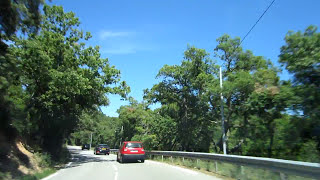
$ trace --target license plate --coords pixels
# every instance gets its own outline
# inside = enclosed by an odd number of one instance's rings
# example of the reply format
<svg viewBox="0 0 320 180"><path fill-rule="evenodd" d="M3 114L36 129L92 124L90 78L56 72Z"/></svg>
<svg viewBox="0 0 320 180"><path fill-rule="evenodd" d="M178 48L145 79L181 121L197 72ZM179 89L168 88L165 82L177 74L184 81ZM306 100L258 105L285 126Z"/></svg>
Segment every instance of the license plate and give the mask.
<svg viewBox="0 0 320 180"><path fill-rule="evenodd" d="M106 148L102 148L102 150L106 150Z"/></svg>
<svg viewBox="0 0 320 180"><path fill-rule="evenodd" d="M131 150L131 152L138 152L138 150Z"/></svg>

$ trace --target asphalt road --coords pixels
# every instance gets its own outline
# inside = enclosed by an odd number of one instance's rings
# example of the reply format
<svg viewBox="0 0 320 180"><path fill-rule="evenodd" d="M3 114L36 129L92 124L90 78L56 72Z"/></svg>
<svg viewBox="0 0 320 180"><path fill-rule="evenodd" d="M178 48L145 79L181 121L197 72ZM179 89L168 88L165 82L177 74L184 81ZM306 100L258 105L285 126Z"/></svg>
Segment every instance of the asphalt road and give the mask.
<svg viewBox="0 0 320 180"><path fill-rule="evenodd" d="M72 162L68 163L65 168L60 170L44 179L42 180L84 180L97 179L120 180L137 180L135 179L144 180L150 180L148 179L157 180L163 179L170 180L193 180L197 179L202 180L220 180L220 178L215 177L195 171L163 163L147 160L143 163L127 163L121 164L116 161L116 155L94 155L92 151L85 150L83 151L78 147L69 147L70 153L71 151L73 157Z"/></svg>

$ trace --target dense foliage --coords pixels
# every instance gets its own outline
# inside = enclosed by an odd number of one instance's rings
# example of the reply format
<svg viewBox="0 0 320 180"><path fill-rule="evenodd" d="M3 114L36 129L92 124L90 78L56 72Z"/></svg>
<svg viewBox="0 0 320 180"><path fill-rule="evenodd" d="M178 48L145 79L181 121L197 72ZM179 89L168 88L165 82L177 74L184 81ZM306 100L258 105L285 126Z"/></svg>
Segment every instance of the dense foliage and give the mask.
<svg viewBox="0 0 320 180"><path fill-rule="evenodd" d="M21 110L22 103L16 99L21 90L19 79L20 73L19 75L18 61L12 54L8 48L7 42L14 39L15 34L18 30L24 32L27 30L30 31L37 32L38 28L40 24L40 16L39 7L43 2L43 0L32 0L34 1L22 0L15 1L7 0L2 0L0 3L0 71L0 130L12 137L14 129L10 126L12 119L15 119L14 115L19 114L17 111Z"/></svg>
<svg viewBox="0 0 320 180"><path fill-rule="evenodd" d="M88 46L84 43L92 37L89 32L85 33L79 29L80 22L73 12L64 12L62 7L44 5L42 15L39 14L38 8L42 1L6 1L9 12L1 12L2 17L11 13L10 19L1 19L0 90L0 108L1 130L8 134L15 132L32 144L34 149L58 154L62 144L66 139L69 143L79 145L90 142L90 135L93 134L92 144L105 143L116 149L122 141L129 140L142 141L146 149L212 152L222 153L221 104L224 108L225 130L227 137L227 150L229 154L237 154L320 162L320 65L320 34L315 26L310 26L303 32L289 32L285 38L285 45L280 49L279 62L284 66L277 67L269 60L241 47L240 38L233 38L228 35L219 36L212 57L207 51L189 45L179 65L164 65L159 71L157 77L159 82L149 89L144 90L144 99L141 103L129 97L129 104L118 109L119 117L107 117L98 108L110 104L106 94L119 94L125 99L130 90L124 81L120 82L120 71L109 64L108 60L100 56L99 47ZM283 67L293 76L292 80L280 80L279 74ZM223 69L223 89L220 88L219 67ZM159 103L159 108L152 110L150 104ZM224 97L222 105L219 98L222 92ZM29 11L24 6L32 7Z"/></svg>
<svg viewBox="0 0 320 180"><path fill-rule="evenodd" d="M120 143L119 135L120 131L119 126L120 126L120 122L118 121L116 117L108 117L98 111L93 112L84 112L80 117L79 122L75 131L68 139L70 141L67 143L78 145L87 144L91 143L91 134L92 136L92 147L96 145L101 143L105 143L111 146L112 147L117 147Z"/></svg>
<svg viewBox="0 0 320 180"><path fill-rule="evenodd" d="M54 155L58 154L63 141L76 128L82 114L87 111L96 112L100 106L109 104L106 94L110 93L114 94L118 94L125 98L130 89L124 81L120 83L120 71L109 64L108 59L100 58L99 47L86 46L85 42L91 37L89 32L84 33L78 28L80 23L73 12L65 13L62 7L45 5L43 9L42 21L37 32L26 30L24 34L12 38L12 42L3 58L15 60L14 67L17 71L11 74L19 74L12 81L13 86L9 87L10 93L8 97L11 101L15 102L15 106L11 109L13 118L11 122L20 135L33 144L37 145L36 149L42 149L49 152Z"/></svg>
<svg viewBox="0 0 320 180"><path fill-rule="evenodd" d="M229 154L234 154L280 158L316 162L320 162L320 142L319 103L319 92L320 34L315 26L309 26L305 32L289 32L285 38L286 44L281 48L280 61L293 76L293 80L281 81L279 76L280 68L273 65L271 61L266 59L262 56L255 56L251 51L242 49L239 38L232 38L228 35L224 35L217 39L218 44L214 50L214 62L205 50L189 46L185 52L185 56L180 65L166 65L161 68L157 76L161 81L151 88L145 90L144 103L132 103L119 109L119 119L124 127L124 133L122 137L127 140L140 140L148 144L148 148L166 150L177 150L211 152L222 153L222 141L220 101L220 92L224 94L224 101L225 131L227 135L227 150ZM219 85L219 67L223 68L223 90ZM153 111L148 108L151 103L160 103L161 107Z"/></svg>

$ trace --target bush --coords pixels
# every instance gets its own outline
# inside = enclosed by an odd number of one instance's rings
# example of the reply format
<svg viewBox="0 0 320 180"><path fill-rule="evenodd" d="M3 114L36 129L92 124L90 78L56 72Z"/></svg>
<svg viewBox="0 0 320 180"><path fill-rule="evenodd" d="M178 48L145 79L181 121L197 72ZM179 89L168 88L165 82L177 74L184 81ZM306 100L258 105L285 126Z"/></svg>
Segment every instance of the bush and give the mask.
<svg viewBox="0 0 320 180"><path fill-rule="evenodd" d="M12 179L12 177L10 173L11 172L0 172L0 179Z"/></svg>
<svg viewBox="0 0 320 180"><path fill-rule="evenodd" d="M46 169L41 172L37 173L33 175L29 175L21 177L19 180L39 180L48 176L51 174L55 173L57 171L54 169L48 168L50 169Z"/></svg>
<svg viewBox="0 0 320 180"><path fill-rule="evenodd" d="M299 156L296 158L300 161L315 162L319 163L320 161L320 156L319 152L317 148L317 142L315 140L311 140L302 144L302 146L299 153Z"/></svg>
<svg viewBox="0 0 320 180"><path fill-rule="evenodd" d="M35 155L37 158L39 166L43 168L51 167L53 164L53 162L51 158L51 155L47 153L40 153L36 152Z"/></svg>

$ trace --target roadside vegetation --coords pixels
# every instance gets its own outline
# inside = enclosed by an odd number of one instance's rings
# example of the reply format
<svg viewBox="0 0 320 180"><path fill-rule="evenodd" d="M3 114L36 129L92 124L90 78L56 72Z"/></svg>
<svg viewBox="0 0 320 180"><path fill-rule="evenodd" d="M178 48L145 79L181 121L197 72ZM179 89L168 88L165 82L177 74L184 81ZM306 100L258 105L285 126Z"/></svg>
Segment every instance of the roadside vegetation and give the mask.
<svg viewBox="0 0 320 180"><path fill-rule="evenodd" d="M1 144L0 142L1 151L0 149L1 156L0 169L1 169L0 174L0 179L40 179L52 173L65 166L66 162L70 161L69 153L65 147L63 149L60 154L58 159L53 160L51 154L44 152L36 152L27 144L21 138L17 138L13 140L8 139L0 133Z"/></svg>
<svg viewBox="0 0 320 180"><path fill-rule="evenodd" d="M111 135L114 131L116 136L105 135L103 140L116 148L119 141L130 140L142 141L146 149L153 150L173 150L207 152L222 153L221 107L220 96L221 91L224 97L223 101L225 121L225 131L227 135L227 154L256 156L313 162L320 162L320 152L319 89L320 71L319 62L320 34L315 26L309 26L303 31L294 32L289 31L285 38L285 44L281 47L278 61L282 66L273 65L272 61L260 55L255 55L251 50L244 50L241 46L239 37L232 38L228 35L223 35L216 40L218 44L211 55L203 49L188 46L180 65L163 65L156 77L161 81L149 89L144 90L144 99L141 103L129 97L130 104L118 109L119 117L114 119L116 123L110 129ZM288 80L280 80L279 73L286 70L291 74L292 78ZM223 75L223 89L221 90L219 82L219 69L222 63ZM88 130L93 131L85 126L79 126L75 134ZM72 136L82 142L86 142L85 138L78 136ZM149 108L155 103L161 106L153 110Z"/></svg>
<svg viewBox="0 0 320 180"><path fill-rule="evenodd" d="M66 143L79 145L90 142L90 136L93 132L93 144L106 143L116 149L122 141L129 140L142 141L147 150L170 150L193 151L222 153L222 136L220 110L220 92L224 97L225 131L227 135L228 154L258 156L315 162L320 162L320 53L320 34L315 26L309 26L304 30L296 32L289 31L285 38L285 43L280 49L279 60L271 59L242 48L240 38L223 35L216 39L217 47L209 51L188 45L180 64L174 65L164 65L159 71L157 77L160 81L152 87L144 90L144 99L141 103L129 96L130 88L121 78L120 71L110 64L107 58L100 57L99 46L94 47L86 45L91 37L90 32L84 32L79 28L80 22L73 12L65 12L61 6L46 6L42 0L28 1L1 1L7 10L1 13L0 64L0 101L1 135L6 143L1 143L1 167L6 160L13 161L10 156L18 139L34 156L40 159L37 164L44 167L44 171L37 175L17 169L22 162L30 163L30 157L20 159L15 167L19 176L31 174L30 178L37 178L55 171L49 167L54 167L68 160L64 145ZM109 105L108 94L117 94L131 103L118 109L119 117L108 117L101 112L100 107ZM293 77L288 80L280 80L279 73L286 69ZM11 177L13 170L1 169L1 177ZM219 67L223 68L223 90L219 86ZM158 104L160 108L154 109L149 108L154 104ZM280 67L274 65L275 61L279 61ZM18 154L12 156L20 158Z"/></svg>
<svg viewBox="0 0 320 180"><path fill-rule="evenodd" d="M99 47L85 45L92 35L88 32L84 32L79 28L80 22L73 12L65 12L61 6L47 6L42 0L28 1L1 1L1 7L6 7L6 11L1 9L1 19L0 80L0 103L1 133L4 141L1 145L1 167L7 167L5 162L15 164L12 169L1 168L1 176L12 177L24 176L29 174L40 177L41 173L48 174L52 170L46 170L42 172L30 171L23 171L18 167L25 162L27 169L34 169L29 165L32 159L13 147L16 141L22 142L25 148L40 160L34 163L49 169L55 167L68 160L64 146L66 138L72 133L79 123L81 115L85 112L92 114L99 112L99 106L110 104L106 94L118 94L124 98L130 89L125 82L120 80L120 71L108 63L108 59L100 56ZM19 155L24 156L22 161Z"/></svg>
<svg viewBox="0 0 320 180"><path fill-rule="evenodd" d="M155 156L147 157L152 160L165 163L172 165L179 166L183 168L186 168L194 170L217 177L221 177L221 179L239 179L250 180L271 179L280 179L280 173L272 171L265 169L261 169L256 167L246 166L237 165L225 162L209 160L205 160L186 158L166 156L163 157L155 155ZM308 178L294 175L290 174L285 177L289 180L312 180L312 178Z"/></svg>
<svg viewBox="0 0 320 180"><path fill-rule="evenodd" d="M221 107L220 96L221 91L224 97L223 101L225 121L225 131L227 135L227 154L245 155L314 162L320 162L320 152L319 89L320 71L319 62L320 34L316 26L309 26L303 31L294 32L289 31L285 38L285 44L281 47L278 61L281 66L276 66L272 61L261 55L255 55L252 51L242 49L240 38L223 35L217 39L217 45L211 56L206 50L190 46L186 49L180 65L164 65L159 71L157 76L159 83L150 88L144 90L144 99L141 103L129 97L129 105L123 106L118 109L119 117L115 119L115 123L110 130L111 135L115 131L115 136L106 135L101 139L117 148L117 142L127 140L135 140L142 141L147 150L177 150L222 153ZM286 70L291 74L292 78L288 80L280 80L279 72ZM221 90L219 82L219 67L223 68L223 89ZM91 129L85 126L79 126L75 134ZM89 134L83 137L74 136L72 137L84 143ZM153 110L149 108L154 104L161 106Z"/></svg>

